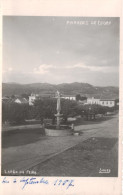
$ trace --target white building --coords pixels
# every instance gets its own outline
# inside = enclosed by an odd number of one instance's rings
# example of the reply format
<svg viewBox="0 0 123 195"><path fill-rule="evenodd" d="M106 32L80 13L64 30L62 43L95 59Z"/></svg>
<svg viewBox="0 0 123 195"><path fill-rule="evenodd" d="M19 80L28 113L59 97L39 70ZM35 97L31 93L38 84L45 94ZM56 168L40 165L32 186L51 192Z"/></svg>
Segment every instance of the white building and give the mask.
<svg viewBox="0 0 123 195"><path fill-rule="evenodd" d="M68 99L68 100L72 100L76 101L76 96L70 95L64 95L62 96L61 97L61 98Z"/></svg>
<svg viewBox="0 0 123 195"><path fill-rule="evenodd" d="M87 104L100 104L100 99L97 99L93 97L91 98L87 98Z"/></svg>
<svg viewBox="0 0 123 195"><path fill-rule="evenodd" d="M29 95L29 104L30 106L34 105L35 100L38 100L48 98L52 98L54 97L50 94L34 94L32 93L30 97Z"/></svg>
<svg viewBox="0 0 123 195"><path fill-rule="evenodd" d="M91 98L87 98L87 104L97 104L103 106L114 107L115 105L115 100L111 99L97 99L93 97Z"/></svg>
<svg viewBox="0 0 123 195"><path fill-rule="evenodd" d="M22 104L27 104L28 102L29 101L25 98L24 98L18 97L20 98L16 98L14 101L15 103Z"/></svg>
<svg viewBox="0 0 123 195"><path fill-rule="evenodd" d="M31 94L31 96L29 96L29 105L34 105L35 100L39 97L38 96L37 94Z"/></svg>
<svg viewBox="0 0 123 195"><path fill-rule="evenodd" d="M115 100L107 99L101 99L100 101L100 105L104 106L113 107L115 106Z"/></svg>

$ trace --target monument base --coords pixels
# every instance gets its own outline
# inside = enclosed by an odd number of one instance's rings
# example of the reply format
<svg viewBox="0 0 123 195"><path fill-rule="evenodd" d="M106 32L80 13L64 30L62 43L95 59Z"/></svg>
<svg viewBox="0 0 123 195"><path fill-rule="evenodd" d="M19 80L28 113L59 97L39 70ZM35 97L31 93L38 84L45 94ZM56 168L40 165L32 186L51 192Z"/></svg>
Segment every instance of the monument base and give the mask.
<svg viewBox="0 0 123 195"><path fill-rule="evenodd" d="M61 125L59 130L58 128L57 130L56 126L52 125L54 126L45 127L45 135L48 136L68 136L73 134L72 129L72 128L66 125Z"/></svg>

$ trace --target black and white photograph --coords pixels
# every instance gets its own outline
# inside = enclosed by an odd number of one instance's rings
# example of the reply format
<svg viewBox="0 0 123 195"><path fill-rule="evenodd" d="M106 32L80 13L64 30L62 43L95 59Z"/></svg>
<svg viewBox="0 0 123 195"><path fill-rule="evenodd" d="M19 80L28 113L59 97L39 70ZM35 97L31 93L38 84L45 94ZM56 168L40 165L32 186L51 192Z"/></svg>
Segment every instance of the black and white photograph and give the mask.
<svg viewBox="0 0 123 195"><path fill-rule="evenodd" d="M3 21L2 66L2 101L1 160L1 176L44 176L53 177L57 176L66 177L118 177L119 137L119 81L120 19L119 17L96 17L40 16L3 16Z"/></svg>

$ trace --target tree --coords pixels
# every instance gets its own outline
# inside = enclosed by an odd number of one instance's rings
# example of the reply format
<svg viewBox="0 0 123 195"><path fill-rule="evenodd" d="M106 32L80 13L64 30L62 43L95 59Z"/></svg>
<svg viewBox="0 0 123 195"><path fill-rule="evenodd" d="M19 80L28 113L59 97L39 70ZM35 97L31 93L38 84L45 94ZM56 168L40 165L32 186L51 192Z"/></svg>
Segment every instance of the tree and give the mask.
<svg viewBox="0 0 123 195"><path fill-rule="evenodd" d="M79 94L76 95L76 100L79 101L79 100L82 101L87 100L87 97L83 96L82 96Z"/></svg>
<svg viewBox="0 0 123 195"><path fill-rule="evenodd" d="M7 121L11 123L13 123L20 124L24 122L27 116L28 111L28 107L30 106L21 104L13 103L3 103L2 106L2 120L3 122Z"/></svg>
<svg viewBox="0 0 123 195"><path fill-rule="evenodd" d="M79 105L77 109L78 112L82 117L85 116L87 120L92 119L92 118L95 119L97 114L105 114L107 112L108 108L107 107L96 104L87 104L83 105Z"/></svg>
<svg viewBox="0 0 123 195"><path fill-rule="evenodd" d="M80 94L77 94L76 97L76 101L79 101L81 98Z"/></svg>
<svg viewBox="0 0 123 195"><path fill-rule="evenodd" d="M20 95L22 96L20 97L27 99L29 99L30 94L24 93Z"/></svg>
<svg viewBox="0 0 123 195"><path fill-rule="evenodd" d="M48 118L53 120L54 123L55 121L55 115L57 112L56 108L57 104L57 99L55 98L46 98L48 99L44 99L36 100L34 106L34 110L32 111L35 111L35 117L41 120L42 122L44 118ZM61 99L61 114L63 114L63 118L66 123L67 121L68 116L74 116L76 113L76 108L77 104L76 102L71 100Z"/></svg>
<svg viewBox="0 0 123 195"><path fill-rule="evenodd" d="M36 100L34 105L36 113L36 118L38 118L42 120L45 118L48 118L53 119L54 117L55 112L56 114L56 99L46 98L48 99L44 99Z"/></svg>
<svg viewBox="0 0 123 195"><path fill-rule="evenodd" d="M76 110L77 106L77 103L75 101L62 99L61 102L61 113L63 114L63 118L66 124L67 120L67 118L70 117L72 117L76 115L77 113L76 112L77 108Z"/></svg>
<svg viewBox="0 0 123 195"><path fill-rule="evenodd" d="M15 95L11 95L11 98L14 99L17 97Z"/></svg>

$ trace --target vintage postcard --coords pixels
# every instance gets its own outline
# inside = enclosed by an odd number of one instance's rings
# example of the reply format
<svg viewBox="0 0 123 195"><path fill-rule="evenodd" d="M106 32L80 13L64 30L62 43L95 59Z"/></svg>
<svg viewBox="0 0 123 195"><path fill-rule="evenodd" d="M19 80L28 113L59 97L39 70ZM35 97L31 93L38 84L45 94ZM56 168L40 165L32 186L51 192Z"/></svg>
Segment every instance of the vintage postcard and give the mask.
<svg viewBox="0 0 123 195"><path fill-rule="evenodd" d="M122 109L122 96L121 75L122 71L121 60L121 32L120 1L114 1L117 6L111 5L109 12L103 13L100 7L100 15L97 7L95 7L95 13L91 10L81 12L80 7L83 5L86 7L86 3L82 0L79 7L75 1L70 2L78 8L78 12L74 10L69 1L59 4L49 0L49 4L43 1L38 1L39 4L28 1L31 11L29 12L25 3L20 4L12 3L12 1L7 1L3 3L2 24L2 46L1 50L2 55L1 68L2 72L1 83L1 158L1 184L3 194L8 194L11 189L11 194L31 194L33 190L37 194L85 194L89 195L94 194L108 194L121 195L121 143L122 135L121 131ZM62 11L65 5L69 13ZM100 0L100 5L104 6Z"/></svg>

